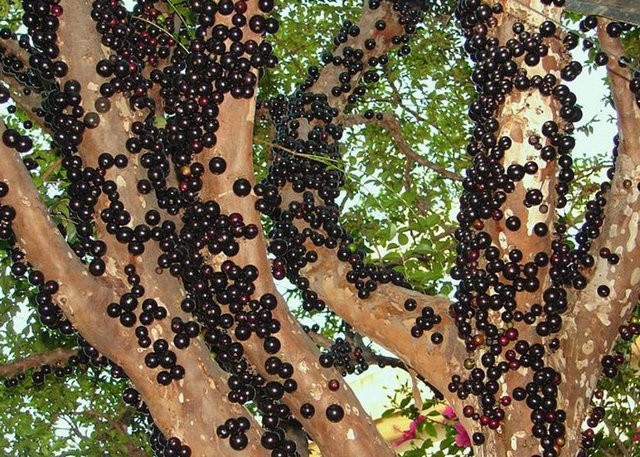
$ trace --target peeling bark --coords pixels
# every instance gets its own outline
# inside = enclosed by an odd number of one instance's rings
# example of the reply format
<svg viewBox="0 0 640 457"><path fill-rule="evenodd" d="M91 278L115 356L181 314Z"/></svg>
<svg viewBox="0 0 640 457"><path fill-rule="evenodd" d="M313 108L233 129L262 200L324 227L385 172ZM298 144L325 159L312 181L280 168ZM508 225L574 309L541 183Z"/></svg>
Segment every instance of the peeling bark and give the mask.
<svg viewBox="0 0 640 457"><path fill-rule="evenodd" d="M611 352L618 337L618 328L627 321L638 302L640 291L640 259L636 254L640 239L639 233L640 221L640 136L640 109L629 91L630 71L617 63L617 57L625 54L620 40L609 36L606 31L607 20L600 18L598 34L602 48L610 57L607 67L614 106L618 115L618 131L620 139L614 177L606 197L607 201L599 237L594 241L590 251L595 259L595 265L586 274L590 282L585 289L572 294L571 301L574 305L567 323L564 337L569 344L566 351L559 354L555 361L565 376L566 389L561 390L561 402L566 405L569 423L578 424L584 416L602 370L601 358ZM570 427L568 431L569 456L575 455L580 443L579 427ZM599 254L601 248L607 248L620 256L620 261L613 265ZM603 285L610 288L610 294L605 297L598 293L598 288Z"/></svg>

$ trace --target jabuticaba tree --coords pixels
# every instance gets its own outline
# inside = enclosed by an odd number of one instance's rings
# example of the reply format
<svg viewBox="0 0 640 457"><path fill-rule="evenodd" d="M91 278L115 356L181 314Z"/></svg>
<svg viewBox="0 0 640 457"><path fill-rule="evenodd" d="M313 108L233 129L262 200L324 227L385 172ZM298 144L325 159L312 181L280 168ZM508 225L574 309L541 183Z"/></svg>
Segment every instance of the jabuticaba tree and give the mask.
<svg viewBox="0 0 640 457"><path fill-rule="evenodd" d="M42 325L76 340L75 346L0 366L8 390L23 382L43 383L47 370L38 370L39 364L57 365L60 376L91 367L129 381L122 400L144 418L153 451L158 456L306 456L307 439L315 441L324 456L393 456L396 452L386 444L343 377L343 360L319 347L311 332L299 323L275 284L286 277L299 291L305 311L332 311L354 331L386 348L455 407L478 456L581 456L595 443L593 430L603 413L588 406L600 376L614 377L623 358L611 352L619 336L630 341L640 330L637 323L627 324L640 294L640 106L640 77L630 68L620 39L632 26L591 16L581 21L581 33L597 33L600 49L595 63L606 66L618 123L609 178L586 205L583 224L572 232L563 222L560 211L567 205L573 174L574 124L583 117L577 98L568 85L583 69L570 55L581 39L561 26L565 0L461 0L456 6L412 0L366 0L358 22L346 21L318 65L311 67L294 92L259 99L261 78L279 63L266 37L279 31L272 0L193 0L181 3L141 0L130 5L116 0L22 0L18 27L0 31L1 78L0 100L9 114L19 110L29 116L20 129L2 126L0 181L0 239L12 261L11 276L28 279ZM428 295L395 269L370 262L343 223L338 199L347 179L339 164L344 127L371 85L382 80L392 52L405 56L420 25L449 6L459 26L476 93L468 109L472 124L461 187L451 276L457 284L451 299ZM41 185L30 172L40 166L27 155L45 136L62 170L70 226L54 221ZM263 165L254 160L254 122L264 118L274 133ZM365 120L391 126L388 114L364 113ZM351 362L365 368L364 348L356 348ZM24 381L24 370L34 370L31 381ZM257 165L268 170L258 180Z"/></svg>

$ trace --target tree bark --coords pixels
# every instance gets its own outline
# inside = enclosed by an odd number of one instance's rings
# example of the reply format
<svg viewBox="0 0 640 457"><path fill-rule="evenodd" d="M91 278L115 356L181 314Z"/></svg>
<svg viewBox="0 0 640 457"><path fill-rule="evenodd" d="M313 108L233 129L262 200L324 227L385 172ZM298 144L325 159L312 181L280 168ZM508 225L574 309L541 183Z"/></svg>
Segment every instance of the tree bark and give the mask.
<svg viewBox="0 0 640 457"><path fill-rule="evenodd" d="M269 452L260 445L261 428L243 408L227 400L228 389L225 380L227 376L213 361L209 351L201 341L195 340L187 348L178 352L179 363L185 368L185 378L163 388L156 380L156 371L145 367L144 356L151 350L139 348L133 329L122 326L118 320L106 315L106 306L116 300L129 288L115 277L94 278L77 258L56 229L19 155L0 143L3 165L0 169L0 179L11 188L3 203L18 209L12 227L19 247L25 252L29 263L44 273L46 278L55 278L60 288L54 297L64 314L85 339L113 362L122 367L140 393L157 425L168 437L177 436L190 446L194 457L217 455L236 455L226 440L217 439L215 428L231 417L248 416L251 420L251 427L248 432L249 445L244 452L251 456L267 456ZM159 337L173 334L166 319L151 327L150 333Z"/></svg>
<svg viewBox="0 0 640 457"><path fill-rule="evenodd" d="M77 350L73 349L66 349L58 348L51 351L32 355L24 358L0 365L0 376L5 377L11 377L31 369L39 367L43 365L53 365L53 366L65 364L71 356L77 354Z"/></svg>
<svg viewBox="0 0 640 457"><path fill-rule="evenodd" d="M619 327L626 323L637 305L640 294L640 259L635 254L640 241L639 233L640 219L640 191L638 187L640 180L640 109L629 89L630 71L619 65L618 58L625 53L620 40L609 36L606 31L607 20L599 18L598 35L602 49L609 57L607 70L611 85L612 100L618 116L618 130L619 140L614 175L606 199L600 235L593 243L590 252L595 259L595 265L587 273L590 282L585 289L573 293L570 298L573 304L563 341L567 343L567 350L558 354L554 361L564 374L566 387L560 391L560 402L565 405L568 423L579 424L589 408L589 401L599 379L602 375L602 357L611 353L619 336ZM580 442L580 428L568 427L568 455L573 456L578 451ZM619 263L613 263L599 253L603 247L620 256ZM606 297L598 291L604 285L611 290Z"/></svg>

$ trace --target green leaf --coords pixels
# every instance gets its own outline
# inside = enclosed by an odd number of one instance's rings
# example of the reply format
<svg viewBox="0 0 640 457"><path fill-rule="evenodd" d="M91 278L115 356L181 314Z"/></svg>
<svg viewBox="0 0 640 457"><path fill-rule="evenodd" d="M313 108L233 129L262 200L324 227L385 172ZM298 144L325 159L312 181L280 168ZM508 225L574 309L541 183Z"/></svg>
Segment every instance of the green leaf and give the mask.
<svg viewBox="0 0 640 457"><path fill-rule="evenodd" d="M161 128L165 128L167 124L167 122L165 118L161 116L155 116L154 119L153 123L154 127Z"/></svg>

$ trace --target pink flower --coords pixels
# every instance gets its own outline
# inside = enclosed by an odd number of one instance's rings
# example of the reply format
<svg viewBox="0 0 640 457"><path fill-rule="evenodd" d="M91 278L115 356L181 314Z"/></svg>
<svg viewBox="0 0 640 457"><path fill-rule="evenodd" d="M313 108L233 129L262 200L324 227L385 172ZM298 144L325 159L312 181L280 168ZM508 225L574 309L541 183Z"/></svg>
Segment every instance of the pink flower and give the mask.
<svg viewBox="0 0 640 457"><path fill-rule="evenodd" d="M446 405L441 414L445 419L449 421L456 420L456 414L452 406L450 405Z"/></svg>
<svg viewBox="0 0 640 457"><path fill-rule="evenodd" d="M455 437L455 444L459 447L471 447L471 441L469 436L465 429L459 421L454 424L454 428L456 429L457 433Z"/></svg>
<svg viewBox="0 0 640 457"><path fill-rule="evenodd" d="M416 419L411 422L409 426L409 429L402 432L402 437L396 440L391 443L394 447L398 447L405 442L413 439L416 437L418 425L423 422L427 417L419 414Z"/></svg>
<svg viewBox="0 0 640 457"><path fill-rule="evenodd" d="M471 441L469 436L465 429L462 425L457 419L456 413L451 405L447 405L443 410L441 414L445 418L445 422L455 421L453 425L457 432L455 439L455 444L459 447L471 447Z"/></svg>
<svg viewBox="0 0 640 457"><path fill-rule="evenodd" d="M632 442L635 442L633 443L640 441L640 427L638 427L635 432L632 438Z"/></svg>

